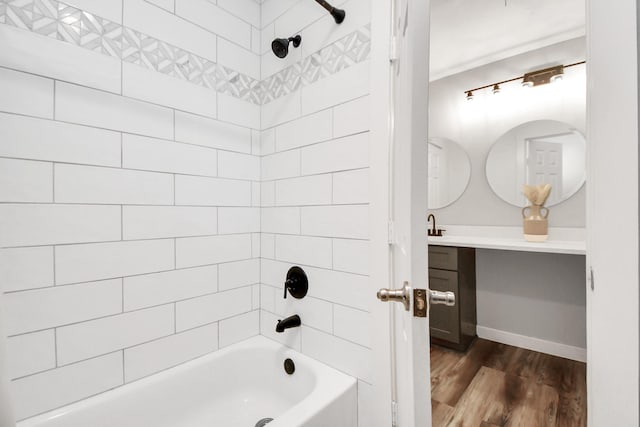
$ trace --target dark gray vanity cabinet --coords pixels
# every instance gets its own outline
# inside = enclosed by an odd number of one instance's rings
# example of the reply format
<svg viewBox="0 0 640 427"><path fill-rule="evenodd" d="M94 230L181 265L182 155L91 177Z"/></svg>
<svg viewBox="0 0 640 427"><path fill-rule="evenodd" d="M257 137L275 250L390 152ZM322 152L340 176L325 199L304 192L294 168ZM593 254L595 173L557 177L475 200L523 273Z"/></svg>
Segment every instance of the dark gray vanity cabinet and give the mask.
<svg viewBox="0 0 640 427"><path fill-rule="evenodd" d="M452 291L456 296L456 302L455 306L435 305L430 306L430 334L433 343L463 351L467 348L476 336L476 283L475 248L469 248L429 245L428 251L429 263L429 286L431 290L444 291Z"/></svg>

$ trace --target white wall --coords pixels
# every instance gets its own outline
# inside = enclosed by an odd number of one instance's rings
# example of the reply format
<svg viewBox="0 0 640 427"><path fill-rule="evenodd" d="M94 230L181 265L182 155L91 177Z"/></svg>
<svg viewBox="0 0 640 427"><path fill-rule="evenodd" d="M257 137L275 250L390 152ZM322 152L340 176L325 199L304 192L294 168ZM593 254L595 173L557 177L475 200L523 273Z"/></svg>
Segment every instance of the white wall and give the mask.
<svg viewBox="0 0 640 427"><path fill-rule="evenodd" d="M580 255L566 255L509 251L483 250L476 250L477 284L477 322L479 335L510 343L509 339L520 339L515 344L522 346L532 346L537 350L585 359L586 355L586 309L585 278L585 257Z"/></svg>
<svg viewBox="0 0 640 427"><path fill-rule="evenodd" d="M525 89L517 82L502 85L501 93L494 96L489 89L476 92L474 101L466 101L464 92L470 89L517 76L527 71L543 68L549 64L565 64L585 60L585 38L581 37L490 64L435 81L430 84L430 107L429 136L449 138L457 142L469 153L472 167L470 184L459 200L447 207L434 210L440 224L475 225L520 226L522 220L520 208L508 204L494 194L487 181L485 171L486 158L494 142L512 128L526 122L537 120L557 120L573 125L585 135L586 99L586 81L584 65L565 69L566 77L561 83ZM585 190L583 186L574 196L562 203L551 208L549 218L551 227L585 227Z"/></svg>
<svg viewBox="0 0 640 427"><path fill-rule="evenodd" d="M260 218L259 195L260 167L259 157L260 99L254 88L260 76L259 44L260 6L252 1L232 2L193 0L91 2L69 0L82 11L56 1L28 2L23 7L38 7L37 23L15 3L0 5L0 167L0 200L4 325L7 335L8 367L18 420L108 390L259 333Z"/></svg>
<svg viewBox="0 0 640 427"><path fill-rule="evenodd" d="M286 88L280 96L269 98L262 108L262 196L261 333L357 378L359 393L359 425L368 425L371 367L368 265L369 211L368 179L369 115L369 44L370 0L353 0L332 2L346 10L346 19L339 27L327 13L313 1L266 0L262 5L263 37L262 77L269 88L274 80L272 74L288 67L291 73L282 78L293 88ZM288 268L293 265L301 265L309 277L309 294L303 299L283 298L283 285ZM300 33L302 37L300 49L291 47L287 59L279 60L267 49L272 37L287 37ZM277 320L293 314L300 314L303 327L289 330L282 334L274 333ZM323 64L317 75L313 72L313 63ZM297 80L297 69L308 70Z"/></svg>

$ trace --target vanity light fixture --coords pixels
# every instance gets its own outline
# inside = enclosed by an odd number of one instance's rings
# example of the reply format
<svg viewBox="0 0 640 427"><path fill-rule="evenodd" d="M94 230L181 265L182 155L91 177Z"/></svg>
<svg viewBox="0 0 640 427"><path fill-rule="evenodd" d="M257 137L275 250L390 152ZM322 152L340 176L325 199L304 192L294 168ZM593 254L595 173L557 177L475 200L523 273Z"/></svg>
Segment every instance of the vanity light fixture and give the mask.
<svg viewBox="0 0 640 427"><path fill-rule="evenodd" d="M518 80L522 80L522 87L530 87L542 85L554 82L562 79L564 74L564 69L586 63L586 61L581 61L566 65L560 65L526 73L524 75L479 87L465 91L467 101L473 99L473 92L484 89L491 88L494 95L501 91L500 85Z"/></svg>
<svg viewBox="0 0 640 427"><path fill-rule="evenodd" d="M559 65L557 66L551 67L540 70L535 71L524 74L523 79L522 85L528 87L537 86L550 83L562 77L564 73L564 65Z"/></svg>

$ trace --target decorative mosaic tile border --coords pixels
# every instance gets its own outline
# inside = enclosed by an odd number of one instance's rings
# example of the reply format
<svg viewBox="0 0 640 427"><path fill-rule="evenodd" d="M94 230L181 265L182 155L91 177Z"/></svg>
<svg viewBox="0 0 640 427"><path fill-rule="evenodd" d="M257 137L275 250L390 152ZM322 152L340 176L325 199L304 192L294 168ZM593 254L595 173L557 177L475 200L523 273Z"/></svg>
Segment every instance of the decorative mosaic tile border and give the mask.
<svg viewBox="0 0 640 427"><path fill-rule="evenodd" d="M56 0L0 0L0 23L24 29L153 70L259 105L265 104L325 77L368 59L370 51L370 30L369 25L348 35L293 65L261 81L248 76L155 38Z"/></svg>
<svg viewBox="0 0 640 427"><path fill-rule="evenodd" d="M371 45L370 24L346 36L291 66L263 80L260 85L262 104L268 103L282 96L286 95L326 77L368 59L370 55Z"/></svg>

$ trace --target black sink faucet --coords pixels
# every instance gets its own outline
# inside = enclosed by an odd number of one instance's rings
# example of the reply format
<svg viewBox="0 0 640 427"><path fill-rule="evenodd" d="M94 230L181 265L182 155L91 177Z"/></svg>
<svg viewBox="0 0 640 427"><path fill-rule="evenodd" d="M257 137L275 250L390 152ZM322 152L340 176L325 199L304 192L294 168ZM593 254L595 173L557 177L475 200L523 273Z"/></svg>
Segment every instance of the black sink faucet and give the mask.
<svg viewBox="0 0 640 427"><path fill-rule="evenodd" d="M428 229L428 236L436 236L440 237L444 234L441 233L446 230L442 229L437 229L436 224L436 219L434 215L433 214L429 214L427 218L427 220L428 224L432 219L433 221L433 225L431 229Z"/></svg>
<svg viewBox="0 0 640 427"><path fill-rule="evenodd" d="M299 316L297 315L293 315L281 320L278 320L278 322L276 326L276 332L280 333L284 332L284 330L295 327L299 327L301 324L301 320Z"/></svg>

